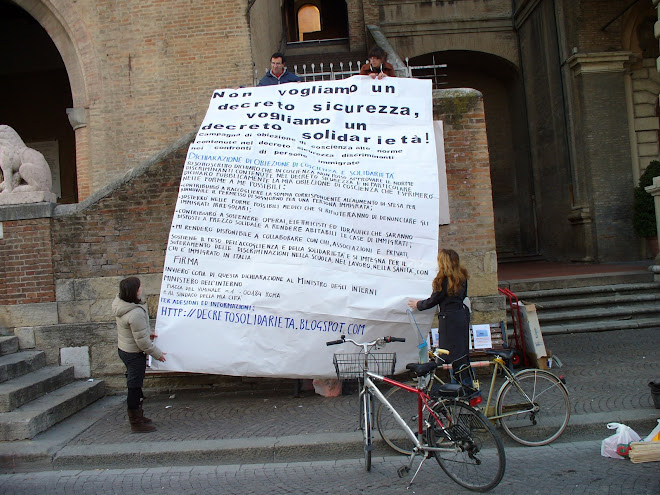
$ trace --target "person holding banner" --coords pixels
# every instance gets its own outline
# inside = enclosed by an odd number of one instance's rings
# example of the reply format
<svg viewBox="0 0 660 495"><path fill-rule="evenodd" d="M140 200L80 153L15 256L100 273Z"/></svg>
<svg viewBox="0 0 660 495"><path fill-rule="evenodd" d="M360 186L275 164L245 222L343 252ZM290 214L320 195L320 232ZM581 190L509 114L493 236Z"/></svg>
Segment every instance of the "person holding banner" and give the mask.
<svg viewBox="0 0 660 495"><path fill-rule="evenodd" d="M289 72L286 67L285 57L282 53L276 52L271 57L271 68L261 80L259 81L258 86L278 85L280 84L294 82L301 82L301 78L294 73Z"/></svg>
<svg viewBox="0 0 660 495"><path fill-rule="evenodd" d="M129 277L120 281L119 292L112 304L112 312L116 319L118 335L118 354L127 369L127 409L130 426L133 433L142 433L155 431L156 427L152 424L152 420L144 416L141 404L143 397L142 388L146 370L146 358L147 354L162 362L166 361L165 354L152 342L156 335L151 332L146 304L142 299L142 289L140 279L136 277Z"/></svg>
<svg viewBox="0 0 660 495"><path fill-rule="evenodd" d="M387 54L380 46L373 46L369 53L370 62L362 66L359 75L367 75L374 79L376 78L380 80L387 76L392 77L396 77L393 66L386 62Z"/></svg>
<svg viewBox="0 0 660 495"><path fill-rule="evenodd" d="M464 304L464 300L467 296L468 284L468 272L460 263L459 255L453 250L444 249L439 252L437 259L439 270L432 283L433 292L429 298L424 300L409 300L408 304L410 308L422 311L438 306L439 327L439 347L447 349L450 353L448 358L452 363L453 376L461 376L461 382L465 385L472 387L471 373L459 373L459 370L469 364L469 336L470 314L469 308Z"/></svg>

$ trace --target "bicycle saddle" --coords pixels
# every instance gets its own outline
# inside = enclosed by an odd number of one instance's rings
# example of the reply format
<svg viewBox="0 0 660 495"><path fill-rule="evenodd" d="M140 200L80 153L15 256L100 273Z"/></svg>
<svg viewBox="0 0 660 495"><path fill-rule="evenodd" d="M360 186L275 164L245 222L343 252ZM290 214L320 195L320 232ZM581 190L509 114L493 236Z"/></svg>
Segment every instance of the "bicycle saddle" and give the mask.
<svg viewBox="0 0 660 495"><path fill-rule="evenodd" d="M426 375L432 371L438 366L436 362L432 361L430 362L421 364L417 363L410 363L406 365L406 369L410 370L418 377Z"/></svg>
<svg viewBox="0 0 660 495"><path fill-rule="evenodd" d="M479 393L478 389L474 389L460 384L450 383L441 384L436 383L432 387L429 395L434 398L469 398Z"/></svg>
<svg viewBox="0 0 660 495"><path fill-rule="evenodd" d="M493 349L491 350L485 350L485 353L491 355L496 355L502 357L505 361L509 361L515 354L515 350L513 349L509 349L497 350Z"/></svg>

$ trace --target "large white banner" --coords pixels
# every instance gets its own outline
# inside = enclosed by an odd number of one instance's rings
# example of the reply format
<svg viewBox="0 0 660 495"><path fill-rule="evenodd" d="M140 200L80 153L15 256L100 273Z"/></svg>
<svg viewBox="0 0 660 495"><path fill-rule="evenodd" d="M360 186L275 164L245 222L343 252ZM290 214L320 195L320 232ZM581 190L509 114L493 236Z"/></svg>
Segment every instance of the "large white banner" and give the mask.
<svg viewBox="0 0 660 495"><path fill-rule="evenodd" d="M418 339L406 312L408 299L428 297L436 268L439 209L438 179L430 81L389 77L380 81L358 76L345 80L214 91L206 116L186 159L167 249L156 327L158 346L168 353L166 363L152 363L159 369L247 376L310 377L333 377L332 352L357 352L350 344L328 347L324 343L344 335L360 342L388 335L406 337L406 344L392 344L385 350L398 353L398 370L417 358ZM433 312L415 313L421 329L428 331Z"/></svg>

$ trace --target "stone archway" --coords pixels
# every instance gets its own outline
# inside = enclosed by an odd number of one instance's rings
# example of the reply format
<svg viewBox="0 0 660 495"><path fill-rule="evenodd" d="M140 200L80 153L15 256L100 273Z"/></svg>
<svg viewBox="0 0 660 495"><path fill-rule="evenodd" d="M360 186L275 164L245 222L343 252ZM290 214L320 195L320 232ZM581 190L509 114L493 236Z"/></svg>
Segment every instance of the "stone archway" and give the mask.
<svg viewBox="0 0 660 495"><path fill-rule="evenodd" d="M534 196L534 183L529 148L529 141L524 90L519 69L510 62L501 57L481 52L458 50L436 52L415 57L409 60L410 67L435 64L447 64L447 69L442 70L434 85L435 89L464 87L477 89L483 94L491 169L491 175L497 251L500 260L532 256L539 254ZM414 77L424 77L424 73L415 71ZM431 76L432 70L426 75Z"/></svg>
<svg viewBox="0 0 660 495"><path fill-rule="evenodd" d="M57 195L59 203L72 203L77 201L76 173L76 156L74 132L67 119L67 108L72 108L73 104L67 72L59 52L45 30L32 16L12 3L0 1L0 42L4 50L3 62L0 72L0 85L3 89L1 97L4 102L0 111L0 122L14 128L28 145L44 154L53 174L53 192Z"/></svg>
<svg viewBox="0 0 660 495"><path fill-rule="evenodd" d="M31 0L0 0L0 8L10 11L27 25L31 26L31 33L24 44L23 50L36 49L30 44L40 41L38 46L51 53L50 62L64 73L59 80L61 85L68 86L62 91L68 93L68 100L61 113L62 105L56 111L59 121L56 126L61 134L69 134L69 143L62 144L69 149L67 156L62 159L62 170L65 175L62 179L63 195L61 202L75 202L89 195L90 185L87 115L90 107L100 96L101 78L92 50L92 45L76 5L56 0L35 1ZM41 81L34 100L48 98L48 85Z"/></svg>

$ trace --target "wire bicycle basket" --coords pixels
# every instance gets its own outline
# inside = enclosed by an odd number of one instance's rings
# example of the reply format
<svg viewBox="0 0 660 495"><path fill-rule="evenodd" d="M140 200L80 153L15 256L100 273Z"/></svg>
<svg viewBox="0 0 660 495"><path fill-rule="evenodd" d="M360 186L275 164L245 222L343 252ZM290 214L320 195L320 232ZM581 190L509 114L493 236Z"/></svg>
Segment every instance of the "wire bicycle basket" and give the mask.
<svg viewBox="0 0 660 495"><path fill-rule="evenodd" d="M340 380L362 380L365 366L365 355L362 353L350 353L348 354L334 354L333 361L337 375ZM390 376L394 374L396 362L396 353L368 353L367 358L366 365L369 371L384 376Z"/></svg>

